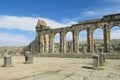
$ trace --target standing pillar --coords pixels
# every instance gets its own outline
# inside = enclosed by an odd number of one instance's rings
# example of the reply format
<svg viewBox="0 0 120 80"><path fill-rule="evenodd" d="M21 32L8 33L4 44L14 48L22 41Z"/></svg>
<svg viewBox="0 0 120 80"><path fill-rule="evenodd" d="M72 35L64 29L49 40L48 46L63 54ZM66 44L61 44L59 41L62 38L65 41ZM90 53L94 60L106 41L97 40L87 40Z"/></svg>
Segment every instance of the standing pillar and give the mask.
<svg viewBox="0 0 120 80"><path fill-rule="evenodd" d="M39 54L40 50L40 39L39 32L36 32L36 38L34 43L32 47L34 50L34 52L38 52Z"/></svg>
<svg viewBox="0 0 120 80"><path fill-rule="evenodd" d="M51 34L49 36L49 51L50 53L54 53L54 36L55 35Z"/></svg>
<svg viewBox="0 0 120 80"><path fill-rule="evenodd" d="M104 26L104 50L105 52L109 52L110 50L110 31L108 27L109 26Z"/></svg>
<svg viewBox="0 0 120 80"><path fill-rule="evenodd" d="M60 32L60 52L65 53L66 53L66 47L65 42L66 44L65 37L65 32Z"/></svg>
<svg viewBox="0 0 120 80"><path fill-rule="evenodd" d="M42 34L40 34L40 53L44 53L44 35Z"/></svg>
<svg viewBox="0 0 120 80"><path fill-rule="evenodd" d="M78 31L77 30L73 30L73 52L78 53L79 53L78 44Z"/></svg>
<svg viewBox="0 0 120 80"><path fill-rule="evenodd" d="M88 28L87 31L87 40L88 48L88 52L90 52L94 53L94 47L93 34L93 30L90 28Z"/></svg>
<svg viewBox="0 0 120 80"><path fill-rule="evenodd" d="M49 35L47 35L49 34L45 35L44 40L44 52L48 53L49 51Z"/></svg>

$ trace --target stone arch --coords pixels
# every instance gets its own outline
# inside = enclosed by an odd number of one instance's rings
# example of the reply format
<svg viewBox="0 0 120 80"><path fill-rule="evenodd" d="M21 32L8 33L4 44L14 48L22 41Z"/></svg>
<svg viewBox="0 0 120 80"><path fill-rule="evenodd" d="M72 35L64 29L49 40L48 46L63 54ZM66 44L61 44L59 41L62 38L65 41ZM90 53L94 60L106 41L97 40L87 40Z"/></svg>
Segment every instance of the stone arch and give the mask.
<svg viewBox="0 0 120 80"><path fill-rule="evenodd" d="M54 36L54 52L56 53L60 51L60 33L55 33Z"/></svg>
<svg viewBox="0 0 120 80"><path fill-rule="evenodd" d="M119 50L120 52L119 48L120 50L120 48L116 46L120 45L120 26L112 26L110 30L110 43L111 41L110 46L111 46L110 49L112 52L113 50L118 52Z"/></svg>
<svg viewBox="0 0 120 80"><path fill-rule="evenodd" d="M97 27L99 28L94 29L93 37L94 41L94 51L96 52L100 51L101 53L104 45L104 41L103 30L101 27Z"/></svg>
<svg viewBox="0 0 120 80"><path fill-rule="evenodd" d="M79 52L83 52L84 47L86 50L87 48L87 32L84 28L83 30L80 30L78 34L79 47Z"/></svg>

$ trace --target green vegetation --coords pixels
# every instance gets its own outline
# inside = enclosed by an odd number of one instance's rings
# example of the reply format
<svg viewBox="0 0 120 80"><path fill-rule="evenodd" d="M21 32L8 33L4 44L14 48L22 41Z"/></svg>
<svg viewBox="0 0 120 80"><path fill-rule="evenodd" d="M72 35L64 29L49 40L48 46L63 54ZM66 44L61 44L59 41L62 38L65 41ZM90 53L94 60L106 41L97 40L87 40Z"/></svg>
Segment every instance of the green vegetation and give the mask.
<svg viewBox="0 0 120 80"><path fill-rule="evenodd" d="M120 49L120 43L115 43L110 45L112 46L112 47L114 51L118 51L119 53Z"/></svg>

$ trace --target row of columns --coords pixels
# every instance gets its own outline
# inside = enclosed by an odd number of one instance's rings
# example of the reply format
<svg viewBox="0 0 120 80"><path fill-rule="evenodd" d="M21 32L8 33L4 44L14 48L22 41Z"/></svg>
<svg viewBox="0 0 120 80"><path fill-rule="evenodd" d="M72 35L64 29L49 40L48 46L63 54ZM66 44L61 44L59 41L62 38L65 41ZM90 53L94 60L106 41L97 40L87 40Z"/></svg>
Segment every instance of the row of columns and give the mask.
<svg viewBox="0 0 120 80"><path fill-rule="evenodd" d="M87 42L88 46L87 51L90 52L94 53L94 47L93 32L93 28L92 30L89 26L87 29ZM104 51L109 51L110 49L110 32L105 25L104 30ZM73 32L73 52L75 53L79 53L79 46L78 35L79 31L76 29L74 29ZM66 44L65 35L66 35L64 30L63 29L60 33L60 52L62 53L66 53ZM51 33L49 35L49 48L48 48L50 53L54 53L54 35L55 34ZM40 47L38 48L40 48L39 51L40 53L44 53L45 51L44 47L45 49L44 42L44 35L43 34L39 34Z"/></svg>

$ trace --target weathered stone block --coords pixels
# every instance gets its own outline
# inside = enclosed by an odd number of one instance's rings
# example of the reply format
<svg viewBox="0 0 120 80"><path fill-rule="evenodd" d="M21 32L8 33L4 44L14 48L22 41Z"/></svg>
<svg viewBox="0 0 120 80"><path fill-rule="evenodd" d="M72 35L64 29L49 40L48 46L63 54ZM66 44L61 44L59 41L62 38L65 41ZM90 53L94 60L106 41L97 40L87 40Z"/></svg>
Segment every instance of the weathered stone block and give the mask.
<svg viewBox="0 0 120 80"><path fill-rule="evenodd" d="M92 59L93 57L93 69L98 69L100 64L99 63L99 55L95 54L96 55L93 55Z"/></svg>
<svg viewBox="0 0 120 80"><path fill-rule="evenodd" d="M25 63L33 63L33 54L31 52L27 51L25 54Z"/></svg>
<svg viewBox="0 0 120 80"><path fill-rule="evenodd" d="M103 64L103 53L99 53L100 60L99 58L100 66L104 65Z"/></svg>
<svg viewBox="0 0 120 80"><path fill-rule="evenodd" d="M10 55L5 55L4 58L4 63L3 67L11 67L12 65L12 60Z"/></svg>
<svg viewBox="0 0 120 80"><path fill-rule="evenodd" d="M103 63L107 62L106 61L106 54L103 54Z"/></svg>

